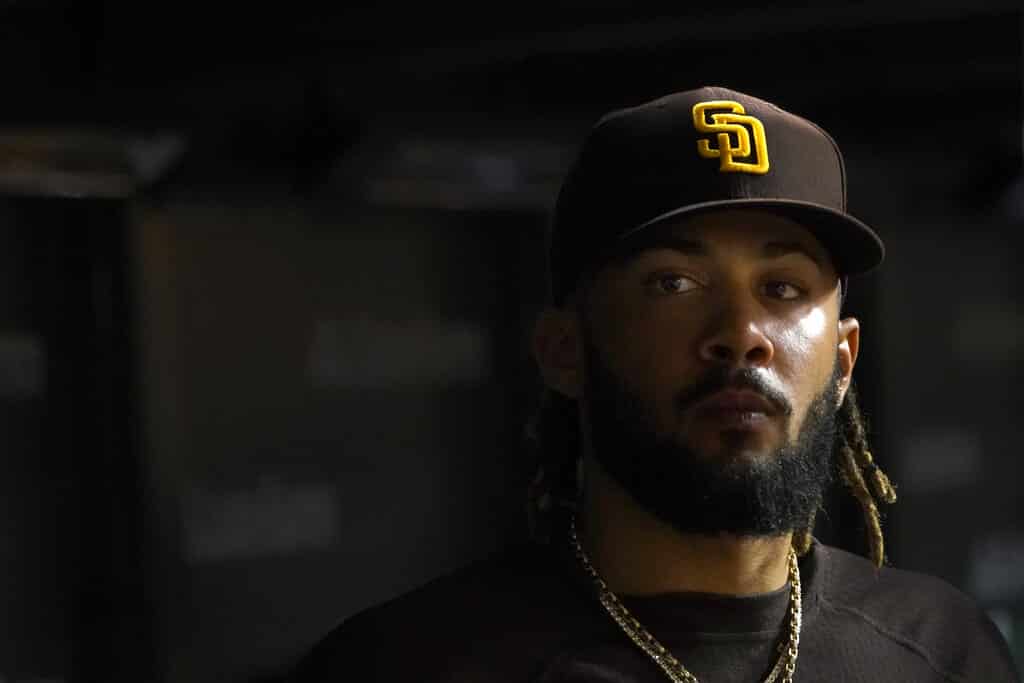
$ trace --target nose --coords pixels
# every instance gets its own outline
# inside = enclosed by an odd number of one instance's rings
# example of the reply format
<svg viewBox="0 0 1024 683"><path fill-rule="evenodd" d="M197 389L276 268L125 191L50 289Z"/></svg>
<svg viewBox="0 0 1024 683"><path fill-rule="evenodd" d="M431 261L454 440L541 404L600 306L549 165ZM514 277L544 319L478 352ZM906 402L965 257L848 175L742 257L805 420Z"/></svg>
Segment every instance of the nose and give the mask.
<svg viewBox="0 0 1024 683"><path fill-rule="evenodd" d="M735 299L729 302L723 302L720 312L709 321L708 328L700 347L701 358L709 363L743 367L766 367L771 363L774 353L774 345L764 329L763 321L758 319L756 302Z"/></svg>

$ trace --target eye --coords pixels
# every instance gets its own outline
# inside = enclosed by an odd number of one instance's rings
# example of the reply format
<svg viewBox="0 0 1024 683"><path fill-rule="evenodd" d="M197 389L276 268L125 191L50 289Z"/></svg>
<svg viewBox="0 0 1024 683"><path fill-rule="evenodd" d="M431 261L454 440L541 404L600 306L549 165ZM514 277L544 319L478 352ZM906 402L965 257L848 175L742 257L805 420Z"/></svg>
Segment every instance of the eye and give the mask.
<svg viewBox="0 0 1024 683"><path fill-rule="evenodd" d="M697 288L699 284L694 280L685 276L677 274L659 274L654 276L650 279L649 283L654 289L656 293L669 295L685 293Z"/></svg>
<svg viewBox="0 0 1024 683"><path fill-rule="evenodd" d="M800 298L806 294L804 289L791 283L783 281L773 281L765 284L763 288L766 294L771 297L782 300L795 300Z"/></svg>

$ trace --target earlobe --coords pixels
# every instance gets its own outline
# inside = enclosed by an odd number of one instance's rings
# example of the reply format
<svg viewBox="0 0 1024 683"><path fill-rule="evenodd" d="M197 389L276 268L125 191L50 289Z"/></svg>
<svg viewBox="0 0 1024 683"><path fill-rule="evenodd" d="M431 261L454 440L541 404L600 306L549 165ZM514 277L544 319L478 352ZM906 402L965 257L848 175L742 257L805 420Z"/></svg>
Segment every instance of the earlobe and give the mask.
<svg viewBox="0 0 1024 683"><path fill-rule="evenodd" d="M838 340L837 355L839 371L839 399L840 405L850 385L859 350L859 338L860 326L858 320L852 317L838 321Z"/></svg>
<svg viewBox="0 0 1024 683"><path fill-rule="evenodd" d="M561 309L549 308L542 312L535 325L532 342L534 357L538 365L543 381L548 388L572 399L578 399L581 393L582 357L578 321L572 312Z"/></svg>

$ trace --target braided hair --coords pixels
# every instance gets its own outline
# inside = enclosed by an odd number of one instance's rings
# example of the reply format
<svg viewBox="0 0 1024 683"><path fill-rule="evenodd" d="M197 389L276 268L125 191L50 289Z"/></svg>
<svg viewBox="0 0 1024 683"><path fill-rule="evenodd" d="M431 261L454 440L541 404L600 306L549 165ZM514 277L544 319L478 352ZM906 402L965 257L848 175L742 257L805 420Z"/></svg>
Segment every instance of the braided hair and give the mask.
<svg viewBox="0 0 1024 683"><path fill-rule="evenodd" d="M534 418L527 427L527 440L535 457L536 471L527 492L527 514L531 536L541 542L548 542L566 513L576 509L580 494L581 440L577 402L552 391L546 391ZM881 527L880 503L893 504L896 500L896 490L886 475L875 462L867 441L867 425L858 405L855 389L851 384L838 411L835 450L839 472L842 480L859 504L865 522L870 558L877 568L885 562L884 538ZM798 554L803 555L809 550L817 512L816 507L804 527L795 530L792 543Z"/></svg>

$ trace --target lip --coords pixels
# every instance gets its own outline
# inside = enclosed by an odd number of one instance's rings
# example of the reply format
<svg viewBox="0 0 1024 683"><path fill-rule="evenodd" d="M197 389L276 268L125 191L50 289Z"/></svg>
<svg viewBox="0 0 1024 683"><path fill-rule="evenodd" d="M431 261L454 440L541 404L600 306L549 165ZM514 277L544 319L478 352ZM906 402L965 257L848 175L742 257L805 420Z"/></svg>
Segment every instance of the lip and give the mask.
<svg viewBox="0 0 1024 683"><path fill-rule="evenodd" d="M753 418L759 415L765 417L773 416L777 412L773 404L758 393L748 390L727 389L718 392L697 404L698 412L715 414L725 416L741 416L746 415Z"/></svg>

